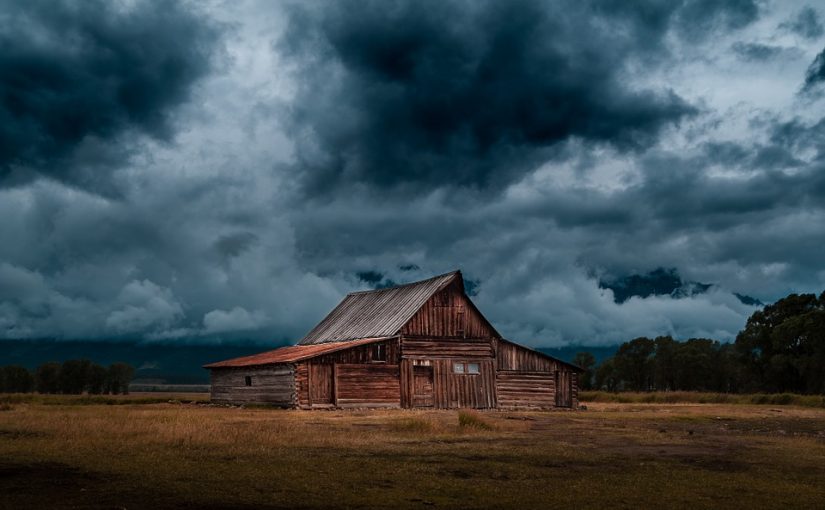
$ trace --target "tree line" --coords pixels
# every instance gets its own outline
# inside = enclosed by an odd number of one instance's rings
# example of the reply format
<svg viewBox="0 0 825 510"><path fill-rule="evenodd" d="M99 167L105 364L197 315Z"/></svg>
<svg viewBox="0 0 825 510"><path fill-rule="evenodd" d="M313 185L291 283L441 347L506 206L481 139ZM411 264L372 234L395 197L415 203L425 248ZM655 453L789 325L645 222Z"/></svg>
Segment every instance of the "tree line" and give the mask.
<svg viewBox="0 0 825 510"><path fill-rule="evenodd" d="M77 359L60 362L50 362L42 364L33 371L19 365L15 365L0 367L0 393L29 393L35 391L42 394L80 394L84 393L95 394L128 394L128 388L136 369L125 363L113 363L108 368L86 359Z"/></svg>
<svg viewBox="0 0 825 510"><path fill-rule="evenodd" d="M622 344L613 357L597 364L592 354L585 352L577 353L574 363L585 369L580 381L580 388L614 391L666 391L761 392L778 393L825 394L825 291L818 297L813 294L792 294L754 313L732 343L722 343L708 338L694 338L679 342L668 335L654 338L641 337Z"/></svg>

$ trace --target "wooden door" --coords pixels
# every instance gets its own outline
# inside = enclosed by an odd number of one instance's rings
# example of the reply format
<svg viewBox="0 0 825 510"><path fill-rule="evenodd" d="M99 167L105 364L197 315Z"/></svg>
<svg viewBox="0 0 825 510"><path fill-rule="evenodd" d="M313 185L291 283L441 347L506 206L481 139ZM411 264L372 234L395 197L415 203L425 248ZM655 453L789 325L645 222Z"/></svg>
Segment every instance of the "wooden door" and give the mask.
<svg viewBox="0 0 825 510"><path fill-rule="evenodd" d="M556 406L561 407L572 407L572 373L568 371L556 371L555 387L556 395Z"/></svg>
<svg viewBox="0 0 825 510"><path fill-rule="evenodd" d="M433 388L433 366L413 366L413 407L434 407Z"/></svg>
<svg viewBox="0 0 825 510"><path fill-rule="evenodd" d="M309 364L309 396L311 405L326 404L334 404L333 367L331 364Z"/></svg>

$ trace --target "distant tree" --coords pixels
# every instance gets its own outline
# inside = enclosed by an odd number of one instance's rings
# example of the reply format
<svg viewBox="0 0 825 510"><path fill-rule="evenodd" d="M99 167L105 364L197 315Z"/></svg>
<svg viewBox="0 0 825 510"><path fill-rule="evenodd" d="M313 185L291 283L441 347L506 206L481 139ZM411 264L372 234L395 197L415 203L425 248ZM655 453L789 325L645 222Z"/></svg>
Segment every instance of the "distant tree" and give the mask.
<svg viewBox="0 0 825 510"><path fill-rule="evenodd" d="M739 361L735 345L731 344L721 344L717 353L715 381L715 391L726 393L733 393L741 391L742 385L742 367Z"/></svg>
<svg viewBox="0 0 825 510"><path fill-rule="evenodd" d="M619 382L616 376L614 360L613 358L608 358L601 362L595 370L595 388L600 390L615 391L619 390Z"/></svg>
<svg viewBox="0 0 825 510"><path fill-rule="evenodd" d="M659 336L654 341L655 346L654 363L654 385L656 389L661 391L676 390L676 379L679 368L676 360L679 343L669 336Z"/></svg>
<svg viewBox="0 0 825 510"><path fill-rule="evenodd" d="M104 367L96 363L92 363L89 368L87 390L89 394L102 394L106 388L107 377L108 375L108 370Z"/></svg>
<svg viewBox="0 0 825 510"><path fill-rule="evenodd" d="M583 390L591 390L593 386L594 368L595 370L596 360L592 353L588 352L578 352L574 358L573 363L577 365L585 371L579 376L579 387Z"/></svg>
<svg viewBox="0 0 825 510"><path fill-rule="evenodd" d="M60 372L59 380L61 392L65 394L81 394L86 388L88 384L89 373L91 362L85 358L81 360L68 360L63 363Z"/></svg>
<svg viewBox="0 0 825 510"><path fill-rule="evenodd" d="M825 392L825 352L825 292L819 298L812 294L792 294L756 312L749 318L745 327L738 335L735 343L744 374L748 382L745 389L775 392L789 392L820 393Z"/></svg>
<svg viewBox="0 0 825 510"><path fill-rule="evenodd" d="M49 362L41 365L37 368L35 376L36 390L42 394L52 394L60 392L60 378L61 364L56 362Z"/></svg>
<svg viewBox="0 0 825 510"><path fill-rule="evenodd" d="M613 359L615 373L617 378L624 383L627 389L638 391L649 391L653 388L655 341L645 337L640 337L625 343L620 346Z"/></svg>
<svg viewBox="0 0 825 510"><path fill-rule="evenodd" d="M6 378L5 367L0 367L0 393L3 393L8 392L7 387Z"/></svg>
<svg viewBox="0 0 825 510"><path fill-rule="evenodd" d="M34 379L31 373L24 367L17 365L1 367L2 375L0 378L3 382L3 391L10 393L27 393L32 391L34 387Z"/></svg>
<svg viewBox="0 0 825 510"><path fill-rule="evenodd" d="M107 385L108 391L114 394L129 394L129 384L133 377L135 371L133 367L125 363L115 363L109 366L107 377Z"/></svg>
<svg viewBox="0 0 825 510"><path fill-rule="evenodd" d="M687 391L707 391L715 389L715 377L717 370L716 362L719 343L708 339L699 339L693 338L681 343L677 343L675 363L678 368L676 372L676 389Z"/></svg>

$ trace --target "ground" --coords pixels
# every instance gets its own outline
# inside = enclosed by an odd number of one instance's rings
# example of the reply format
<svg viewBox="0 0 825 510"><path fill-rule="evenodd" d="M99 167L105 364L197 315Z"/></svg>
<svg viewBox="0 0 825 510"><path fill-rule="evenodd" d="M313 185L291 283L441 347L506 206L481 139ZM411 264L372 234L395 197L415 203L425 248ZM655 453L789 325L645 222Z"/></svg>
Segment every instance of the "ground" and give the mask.
<svg viewBox="0 0 825 510"><path fill-rule="evenodd" d="M191 397L139 396L126 405L122 399L65 398L0 397L0 508L387 508L545 508L563 505L570 508L821 508L825 499L825 409L767 405L588 403L585 411L462 413L455 411L290 411L262 408L227 408L187 402Z"/></svg>

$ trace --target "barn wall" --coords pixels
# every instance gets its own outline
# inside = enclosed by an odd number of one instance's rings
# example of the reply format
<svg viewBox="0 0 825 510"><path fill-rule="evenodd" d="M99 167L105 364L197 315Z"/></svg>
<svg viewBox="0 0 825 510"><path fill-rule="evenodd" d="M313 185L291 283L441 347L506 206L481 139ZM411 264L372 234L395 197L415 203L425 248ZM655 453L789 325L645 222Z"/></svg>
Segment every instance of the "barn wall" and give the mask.
<svg viewBox="0 0 825 510"><path fill-rule="evenodd" d="M403 359L401 365L401 407L415 407L414 396L414 375L415 365L432 367L432 406L436 408L497 408L495 381L495 366L492 359L488 357L466 357L461 357L426 359ZM453 362L479 363L479 374L457 374L453 372Z"/></svg>
<svg viewBox="0 0 825 510"><path fill-rule="evenodd" d="M420 336L456 338L484 338L488 339L497 335L465 295L461 291L457 284L452 284L444 290L432 296L402 329L401 334L408 337Z"/></svg>
<svg viewBox="0 0 825 510"><path fill-rule="evenodd" d="M385 346L386 352L386 363L391 364L398 364L400 357L399 339L394 338L385 341L367 344L335 352L312 358L311 363L323 363L327 364L338 363L345 363L349 364L358 363L368 363L377 362L374 358L376 345L381 344Z"/></svg>
<svg viewBox="0 0 825 510"><path fill-rule="evenodd" d="M292 365L271 365L260 367L236 368L215 368L210 371L211 385L211 400L218 402L256 402L287 406L294 405L296 395L295 394L294 371ZM252 385L247 387L244 379L249 375L252 379Z"/></svg>
<svg viewBox="0 0 825 510"><path fill-rule="evenodd" d="M549 408L555 406L555 372L533 372L499 371L496 380L496 389L499 406L503 408Z"/></svg>
<svg viewBox="0 0 825 510"><path fill-rule="evenodd" d="M320 356L297 364L295 372L297 406L302 408L323 407L399 407L401 399L399 369L400 352L398 338L360 346ZM376 344L384 344L386 351L386 361L375 360Z"/></svg>
<svg viewBox="0 0 825 510"><path fill-rule="evenodd" d="M434 376L434 400L436 408L455 408L459 407L480 408L496 408L495 381L495 368L492 359L473 359L469 358L464 360L442 359L433 360ZM480 365L480 374L453 374L453 361L478 362Z"/></svg>
<svg viewBox="0 0 825 510"><path fill-rule="evenodd" d="M335 402L338 407L400 407L400 388L399 365L335 364L334 368L335 376Z"/></svg>
<svg viewBox="0 0 825 510"><path fill-rule="evenodd" d="M401 353L404 358L418 359L443 358L450 357L454 358L469 357L476 357L493 358L493 347L490 339L479 340L425 338L416 338L412 339L404 337L401 344Z"/></svg>
<svg viewBox="0 0 825 510"><path fill-rule="evenodd" d="M500 339L496 344L496 360L497 370L496 389L501 407L553 407L557 405L557 392L563 392L558 395L564 402L569 392L569 399L573 408L578 406L578 373L569 365L548 358L530 349ZM565 387L557 388L556 383L557 378L562 381L571 381L569 391Z"/></svg>
<svg viewBox="0 0 825 510"><path fill-rule="evenodd" d="M536 352L518 345L502 340L497 342L497 350L496 354L498 370L503 371L548 372L553 372L566 366L544 356Z"/></svg>

